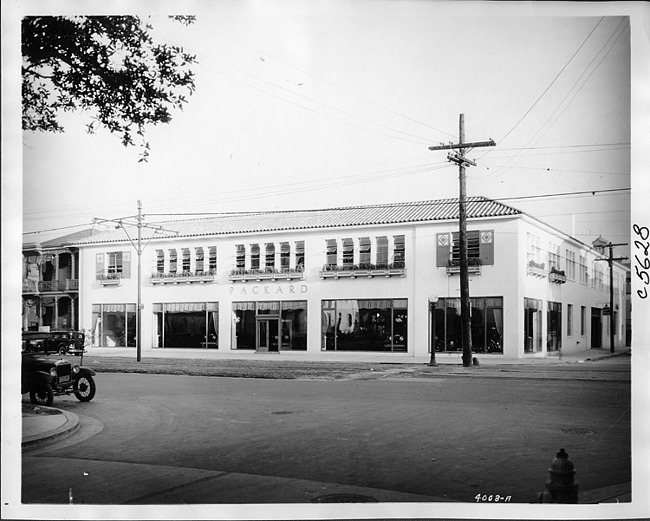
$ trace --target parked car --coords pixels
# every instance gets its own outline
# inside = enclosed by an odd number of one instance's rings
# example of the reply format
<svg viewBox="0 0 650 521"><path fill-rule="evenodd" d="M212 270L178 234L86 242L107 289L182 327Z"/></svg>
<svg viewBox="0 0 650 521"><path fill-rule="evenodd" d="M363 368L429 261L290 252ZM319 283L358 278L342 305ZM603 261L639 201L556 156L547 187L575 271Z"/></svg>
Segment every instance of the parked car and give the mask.
<svg viewBox="0 0 650 521"><path fill-rule="evenodd" d="M45 347L48 352L56 352L62 355L70 354L73 355L80 355L84 352L85 336L83 332L79 331L50 331L46 332L38 331L25 331L22 333L23 351L42 351Z"/></svg>
<svg viewBox="0 0 650 521"><path fill-rule="evenodd" d="M49 356L47 349L40 351L23 351L22 356L21 383L21 394L29 393L31 403L40 405L49 406L53 403L54 395L63 395L74 394L77 399L83 402L90 402L96 394L96 385L93 377L96 373L91 369L82 367L62 358L56 358Z"/></svg>

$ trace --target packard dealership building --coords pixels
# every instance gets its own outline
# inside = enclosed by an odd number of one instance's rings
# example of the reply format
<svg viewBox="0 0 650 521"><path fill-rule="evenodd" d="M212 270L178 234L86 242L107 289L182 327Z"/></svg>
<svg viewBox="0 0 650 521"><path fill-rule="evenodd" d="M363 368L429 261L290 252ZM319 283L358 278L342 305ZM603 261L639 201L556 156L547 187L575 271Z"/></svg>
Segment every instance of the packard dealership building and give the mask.
<svg viewBox="0 0 650 521"><path fill-rule="evenodd" d="M162 350L203 350L263 352L343 353L389 353L425 357L434 349L441 358L461 350L458 236L458 200L446 200L297 211L245 213L159 223L166 232L153 233L151 228L142 228L141 283L141 348L144 354ZM613 313L615 347L625 346L625 267L614 262L614 308L609 310L609 270L604 249L598 243L591 247L512 207L481 197L472 197L467 202L472 348L479 356L526 358L609 346L609 313ZM79 325L92 335L93 347L135 347L138 288L138 254L123 229L110 229L78 240L71 245L79 251Z"/></svg>

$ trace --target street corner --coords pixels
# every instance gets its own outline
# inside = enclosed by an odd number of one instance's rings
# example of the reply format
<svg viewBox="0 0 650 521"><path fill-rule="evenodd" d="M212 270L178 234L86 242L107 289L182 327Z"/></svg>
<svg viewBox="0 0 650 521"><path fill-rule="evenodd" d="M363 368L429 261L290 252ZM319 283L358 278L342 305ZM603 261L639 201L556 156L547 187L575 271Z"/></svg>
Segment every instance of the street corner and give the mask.
<svg viewBox="0 0 650 521"><path fill-rule="evenodd" d="M56 408L26 403L22 403L22 448L29 448L49 441L62 439L76 432L79 428L79 419L75 414Z"/></svg>

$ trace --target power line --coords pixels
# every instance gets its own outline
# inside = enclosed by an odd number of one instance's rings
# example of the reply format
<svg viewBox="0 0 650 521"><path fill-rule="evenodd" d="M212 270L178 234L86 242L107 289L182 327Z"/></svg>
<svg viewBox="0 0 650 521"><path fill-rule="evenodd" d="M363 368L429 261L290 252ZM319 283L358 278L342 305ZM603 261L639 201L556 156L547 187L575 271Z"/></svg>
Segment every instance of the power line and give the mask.
<svg viewBox="0 0 650 521"><path fill-rule="evenodd" d="M563 72L573 60L595 31L605 18L606 17L601 17L597 23L570 58L554 78L526 112L504 136L500 140L501 143L506 139L531 111L555 83Z"/></svg>
<svg viewBox="0 0 650 521"><path fill-rule="evenodd" d="M214 35L230 41L240 46L254 51L256 55L262 54L267 57L292 69L314 78L328 85L370 104L380 108L386 111L404 118L408 120L419 124L428 128L455 138L455 135L422 122L418 120L394 110L372 101L360 95L350 91L344 88L303 69L272 56L265 52L240 42L230 37L224 35L218 32L211 32L210 35Z"/></svg>

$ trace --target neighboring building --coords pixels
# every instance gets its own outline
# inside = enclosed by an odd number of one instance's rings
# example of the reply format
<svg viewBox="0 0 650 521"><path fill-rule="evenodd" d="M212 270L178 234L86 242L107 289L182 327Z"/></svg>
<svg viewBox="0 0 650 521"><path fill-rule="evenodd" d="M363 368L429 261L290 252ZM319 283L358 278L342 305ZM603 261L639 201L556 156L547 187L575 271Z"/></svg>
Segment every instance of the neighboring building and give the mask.
<svg viewBox="0 0 650 521"><path fill-rule="evenodd" d="M70 245L72 241L81 239L92 234L90 229L40 243L23 243L23 296L22 329L37 331L41 329L62 330L74 330L78 328L79 305L79 257L78 248Z"/></svg>
<svg viewBox="0 0 650 521"><path fill-rule="evenodd" d="M458 200L448 200L313 210L246 213L157 224L178 234L146 236L141 260L142 351L189 349L320 352L402 353L411 356L430 356L432 346L439 356L458 356L460 332L458 229ZM585 350L591 347L609 347L609 319L602 312L609 300L607 265L598 251L512 207L485 198L472 197L467 204L470 277L472 348L479 356L534 357ZM117 229L73 242L79 249L81 283L80 326L92 332L93 346L136 346L137 254L123 230ZM625 267L615 262L615 346L625 346Z"/></svg>

